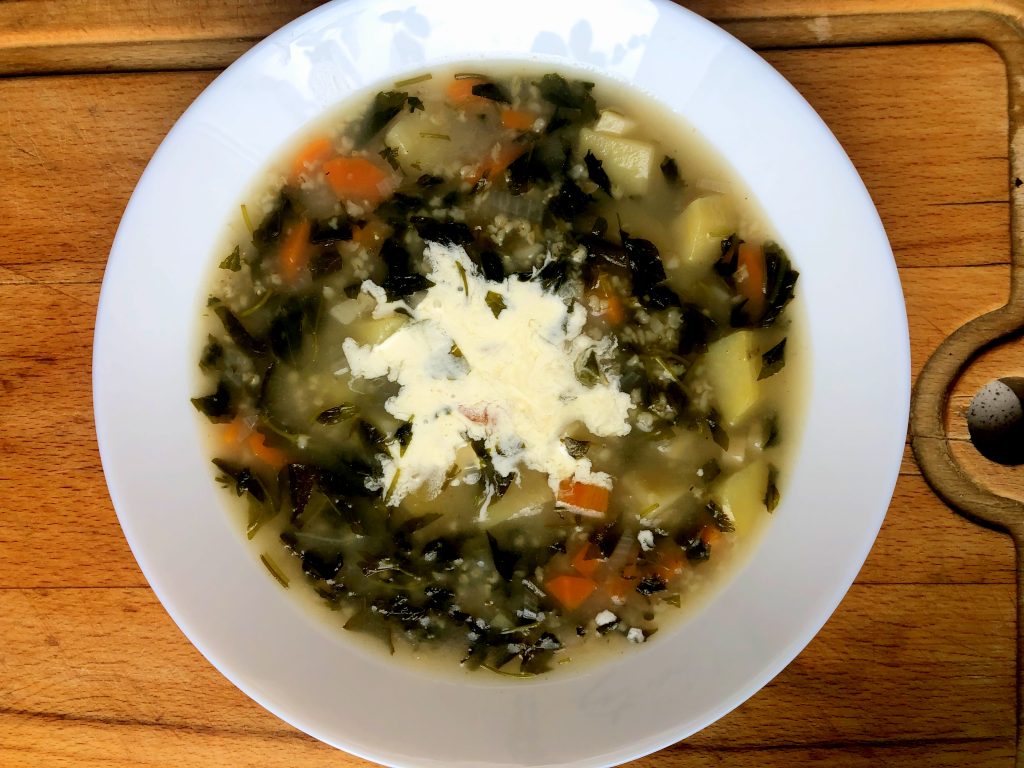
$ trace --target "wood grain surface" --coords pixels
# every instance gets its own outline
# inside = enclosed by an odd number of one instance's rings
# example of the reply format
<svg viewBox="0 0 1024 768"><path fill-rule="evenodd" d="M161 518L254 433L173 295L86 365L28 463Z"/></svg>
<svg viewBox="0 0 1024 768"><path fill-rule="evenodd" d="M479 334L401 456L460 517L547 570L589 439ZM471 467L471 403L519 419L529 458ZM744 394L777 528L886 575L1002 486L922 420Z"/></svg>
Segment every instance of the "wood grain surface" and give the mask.
<svg viewBox="0 0 1024 768"><path fill-rule="evenodd" d="M17 0L0 4L0 72L19 76L0 77L0 380L0 767L54 766L355 766L365 763L316 742L265 712L220 676L185 639L157 602L131 556L106 493L92 423L90 384L91 334L105 261L120 215L150 154L181 112L214 76L218 66L313 3L173 0L127 3ZM858 580L825 628L785 671L738 710L686 741L638 762L636 766L977 766L1010 768L1015 752L1015 552L1010 539L957 517L932 494L908 450L888 517ZM980 42L942 44L774 50L765 55L811 102L841 141L865 180L889 233L906 295L915 375L939 342L968 319L1005 302L1009 283L1007 76L998 54ZM721 19L806 14L813 24L823 10L857 13L906 6L892 1L698 0L690 6ZM983 357L963 380L954 400L951 430L964 437L956 417L980 382L1024 368L1023 348L1017 347ZM1009 470L1001 481L1021 488L1020 476Z"/></svg>

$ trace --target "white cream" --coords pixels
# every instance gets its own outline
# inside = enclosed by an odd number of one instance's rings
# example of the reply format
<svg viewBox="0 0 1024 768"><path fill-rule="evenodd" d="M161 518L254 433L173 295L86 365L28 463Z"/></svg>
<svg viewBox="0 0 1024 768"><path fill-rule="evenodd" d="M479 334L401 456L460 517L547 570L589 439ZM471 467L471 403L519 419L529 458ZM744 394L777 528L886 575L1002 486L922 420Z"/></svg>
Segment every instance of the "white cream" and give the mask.
<svg viewBox="0 0 1024 768"><path fill-rule="evenodd" d="M458 450L470 440L484 440L497 471L505 476L523 467L546 473L554 493L565 478L610 487L610 477L593 471L589 459L572 459L561 440L577 422L599 437L629 433L628 412L632 402L611 377L587 388L576 377L574 362L594 352L599 359L611 351L610 341L596 341L582 332L587 312L578 302L568 307L563 299L545 291L538 282L510 278L499 284L484 279L462 248L429 243L425 252L430 269L431 285L415 308L400 302L388 302L380 287L367 280L362 289L377 300L374 317L384 317L402 309L411 319L378 345L361 345L349 338L342 345L354 378L385 377L401 386L397 394L385 403L386 410L399 419L412 422L412 438L403 454L395 444L383 462L383 482L388 504L396 505L407 495L423 487L432 495L438 492ZM486 299L490 292L506 306L496 318Z"/></svg>

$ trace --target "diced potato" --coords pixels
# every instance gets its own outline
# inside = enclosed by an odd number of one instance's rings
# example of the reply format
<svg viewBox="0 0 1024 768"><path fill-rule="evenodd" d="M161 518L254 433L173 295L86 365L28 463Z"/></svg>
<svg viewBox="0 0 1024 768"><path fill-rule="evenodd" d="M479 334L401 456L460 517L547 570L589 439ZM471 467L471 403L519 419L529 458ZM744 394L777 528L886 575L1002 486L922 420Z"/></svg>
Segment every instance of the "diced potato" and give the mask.
<svg viewBox="0 0 1024 768"><path fill-rule="evenodd" d="M622 136L632 131L636 126L636 122L613 110L602 110L594 127L596 132L618 136Z"/></svg>
<svg viewBox="0 0 1024 768"><path fill-rule="evenodd" d="M385 144L395 150L398 162L406 173L427 173L441 176L457 158L458 146L451 141L449 125L438 120L437 114L424 111L418 111L411 113L405 113L386 131ZM449 136L448 140L438 136Z"/></svg>
<svg viewBox="0 0 1024 768"><path fill-rule="evenodd" d="M620 504L638 513L642 513L647 524L653 526L674 526L682 522L681 518L691 513L696 499L690 491L695 477L691 474L680 472L667 473L662 470L655 471L633 470L623 474L612 493Z"/></svg>
<svg viewBox="0 0 1024 768"><path fill-rule="evenodd" d="M489 506L483 521L484 526L491 527L507 520L514 515L521 512L526 514L525 510L541 510L554 503L554 496L545 475L534 471L526 471L520 474L519 483L513 482L504 495Z"/></svg>
<svg viewBox="0 0 1024 768"><path fill-rule="evenodd" d="M348 326L348 336L361 345L377 345L389 337L407 321L407 316L396 314L377 319L369 318L355 322Z"/></svg>
<svg viewBox="0 0 1024 768"><path fill-rule="evenodd" d="M393 122L384 137L385 144L395 150L397 159L403 171L409 175L430 174L445 177L454 176L462 165L478 162L492 148L495 137L470 121L460 122L449 118L451 113L447 110L429 110L410 113L405 112Z"/></svg>
<svg viewBox="0 0 1024 768"><path fill-rule="evenodd" d="M734 332L711 344L704 358L704 376L712 391L712 399L723 418L731 425L739 423L758 398L759 354L754 331L742 330Z"/></svg>
<svg viewBox="0 0 1024 768"><path fill-rule="evenodd" d="M724 512L733 520L737 534L741 535L749 531L755 524L758 516L766 512L765 499L767 489L769 469L765 461L758 459L739 470L716 481L711 490L712 497Z"/></svg>
<svg viewBox="0 0 1024 768"><path fill-rule="evenodd" d="M721 240L736 232L737 224L737 215L731 202L723 195L710 195L693 200L676 219L672 227L674 238L684 263L692 268L702 271L708 270L721 255Z"/></svg>
<svg viewBox="0 0 1024 768"><path fill-rule="evenodd" d="M584 127L579 133L579 151L581 159L589 150L600 161L614 188L618 188L624 195L642 195L647 192L654 158L654 147L646 142L600 133Z"/></svg>

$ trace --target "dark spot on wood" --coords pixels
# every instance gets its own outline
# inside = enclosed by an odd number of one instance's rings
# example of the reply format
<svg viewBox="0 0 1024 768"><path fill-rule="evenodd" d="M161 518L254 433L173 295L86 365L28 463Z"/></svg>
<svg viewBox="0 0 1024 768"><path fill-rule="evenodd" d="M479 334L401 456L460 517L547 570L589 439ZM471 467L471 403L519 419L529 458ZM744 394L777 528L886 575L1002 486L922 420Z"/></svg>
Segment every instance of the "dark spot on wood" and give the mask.
<svg viewBox="0 0 1024 768"><path fill-rule="evenodd" d="M44 640L45 644L51 647L55 647L59 646L59 641L55 636L51 635L47 635Z"/></svg>

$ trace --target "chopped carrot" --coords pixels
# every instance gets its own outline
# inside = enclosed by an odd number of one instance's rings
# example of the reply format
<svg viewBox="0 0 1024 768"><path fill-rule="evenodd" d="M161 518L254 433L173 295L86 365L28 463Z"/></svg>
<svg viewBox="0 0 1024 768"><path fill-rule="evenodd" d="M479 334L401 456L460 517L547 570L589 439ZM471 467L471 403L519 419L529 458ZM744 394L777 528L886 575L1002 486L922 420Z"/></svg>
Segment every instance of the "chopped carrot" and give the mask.
<svg viewBox="0 0 1024 768"><path fill-rule="evenodd" d="M487 101L481 97L474 95L472 91L473 87L485 83L484 79L476 77L466 77L464 78L456 78L450 83L446 89L446 98L448 102L456 106L464 106L475 101Z"/></svg>
<svg viewBox="0 0 1024 768"><path fill-rule="evenodd" d="M614 327L622 324L625 319L625 307L620 297L605 277L601 276L594 294L600 301L600 310L595 314L603 318Z"/></svg>
<svg viewBox="0 0 1024 768"><path fill-rule="evenodd" d="M583 576L592 577L595 572L599 567L601 558L600 552L591 542L585 542L577 551L571 559L571 564L575 570Z"/></svg>
<svg viewBox="0 0 1024 768"><path fill-rule="evenodd" d="M375 220L366 224L354 228L351 241L362 247L367 249L383 241L388 227Z"/></svg>
<svg viewBox="0 0 1024 768"><path fill-rule="evenodd" d="M593 579L582 576L563 575L552 578L546 582L547 591L568 610L574 610L584 603L597 588L597 584Z"/></svg>
<svg viewBox="0 0 1024 768"><path fill-rule="evenodd" d="M620 298L615 293L608 293L605 300L608 304L604 310L603 315L610 325L615 326L621 325L625 319L625 312L623 304Z"/></svg>
<svg viewBox="0 0 1024 768"><path fill-rule="evenodd" d="M323 136L311 141L298 152L293 161L292 170L292 181L296 180L300 176L309 174L318 165L328 158L333 153L333 146L331 141Z"/></svg>
<svg viewBox="0 0 1024 768"><path fill-rule="evenodd" d="M236 416L232 421L227 424L222 432L222 439L225 444L231 446L237 446L247 437L250 431L241 418Z"/></svg>
<svg viewBox="0 0 1024 768"><path fill-rule="evenodd" d="M621 569L620 574L613 575L606 580L604 586L604 590L612 599L624 599L635 586L640 577L640 571L638 566L635 562L631 562Z"/></svg>
<svg viewBox="0 0 1024 768"><path fill-rule="evenodd" d="M747 309L750 316L755 318L760 317L764 309L766 272L764 255L761 247L745 243L741 243L738 250L737 271L740 277L737 281L737 285L740 295L747 299Z"/></svg>
<svg viewBox="0 0 1024 768"><path fill-rule="evenodd" d="M264 435L258 432L253 432L249 437L248 442L248 446L255 457L269 466L276 470L280 470L287 462L287 456L281 451L277 449L266 445Z"/></svg>
<svg viewBox="0 0 1024 768"><path fill-rule="evenodd" d="M703 526L700 532L700 538L704 545L708 547L711 547L721 539L722 535L721 531L713 525L708 524Z"/></svg>
<svg viewBox="0 0 1024 768"><path fill-rule="evenodd" d="M279 249L280 272L287 282L294 283L302 271L308 264L310 256L310 239L311 225L308 219L302 219L286 233Z"/></svg>
<svg viewBox="0 0 1024 768"><path fill-rule="evenodd" d="M528 131L534 124L537 118L536 114L532 112L524 110L517 110L508 108L501 111L501 120L502 126L508 129L518 131Z"/></svg>
<svg viewBox="0 0 1024 768"><path fill-rule="evenodd" d="M375 206L391 195L395 187L393 175L368 158L349 156L339 156L324 162L323 167L329 185L339 199L367 203Z"/></svg>
<svg viewBox="0 0 1024 768"><path fill-rule="evenodd" d="M672 545L661 548L658 552L653 567L656 574L666 582L670 581L682 573L684 568L685 562L682 550L678 546Z"/></svg>
<svg viewBox="0 0 1024 768"><path fill-rule="evenodd" d="M482 178L493 178L504 172L522 153L526 149L523 145L512 142L506 142L495 146L484 160L463 177L469 184L474 184Z"/></svg>
<svg viewBox="0 0 1024 768"><path fill-rule="evenodd" d="M577 482L570 479L562 481L557 497L557 501L565 505L581 510L591 511L600 515L607 511L609 502L610 490L602 486Z"/></svg>

